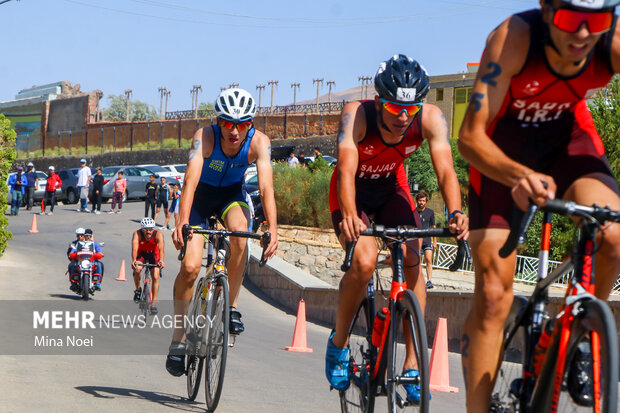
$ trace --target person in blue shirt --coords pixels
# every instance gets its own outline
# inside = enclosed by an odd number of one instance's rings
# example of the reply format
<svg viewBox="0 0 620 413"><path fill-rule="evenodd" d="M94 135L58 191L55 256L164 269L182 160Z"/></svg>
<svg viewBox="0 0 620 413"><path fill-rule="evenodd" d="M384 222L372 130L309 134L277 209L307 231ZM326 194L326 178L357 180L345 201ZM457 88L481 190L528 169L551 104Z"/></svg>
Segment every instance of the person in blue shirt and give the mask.
<svg viewBox="0 0 620 413"><path fill-rule="evenodd" d="M34 169L34 165L31 161L27 165L27 171L25 174L27 181L27 186L25 191L26 202L25 200L27 210L31 210L34 203L34 193L38 188L38 177L36 172Z"/></svg>
<svg viewBox="0 0 620 413"><path fill-rule="evenodd" d="M10 176L8 183L12 197L11 204L11 210L10 215L17 216L19 211L24 193L27 185L27 181L26 177L23 173L23 167L19 166L17 169L17 173Z"/></svg>
<svg viewBox="0 0 620 413"><path fill-rule="evenodd" d="M182 229L185 224L207 228L210 216L216 215L226 228L232 231L247 231L251 217L242 186L245 172L251 163L256 163L261 200L272 237L264 256L270 258L275 255L277 247L277 223L271 164L271 142L268 136L254 128L253 119L256 114L256 102L248 91L237 88L223 90L215 101L214 107L217 117L217 123L200 129L195 133L189 154L183 190L180 198L179 215L173 235L173 241L177 250L183 246ZM186 314L194 283L200 269L204 242L203 236L190 236L185 256L174 284L175 316ZM230 237L231 253L227 265L230 288L230 309L229 332L235 335L244 331L241 315L236 307L248 253L246 238ZM185 371L184 328L174 330L166 366L169 373L180 377Z"/></svg>

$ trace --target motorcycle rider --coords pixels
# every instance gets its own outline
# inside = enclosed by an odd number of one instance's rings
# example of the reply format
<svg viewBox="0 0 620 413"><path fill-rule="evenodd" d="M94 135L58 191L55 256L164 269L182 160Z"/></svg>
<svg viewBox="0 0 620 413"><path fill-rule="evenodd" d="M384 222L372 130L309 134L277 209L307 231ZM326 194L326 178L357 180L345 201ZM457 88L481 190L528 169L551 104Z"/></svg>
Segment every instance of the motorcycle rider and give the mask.
<svg viewBox="0 0 620 413"><path fill-rule="evenodd" d="M89 250L94 254L90 257L90 261L94 263L94 270L92 276L92 280L96 291L101 291L101 283L103 271L103 265L99 260L104 256L101 248L98 243L94 242L92 238L93 233L91 229L78 228L76 231L78 238L70 252L69 257L72 261L69 267L70 278L71 284L70 289L75 292L79 292L80 284L79 257L78 252ZM82 232L80 230L84 231L81 241L78 232Z"/></svg>

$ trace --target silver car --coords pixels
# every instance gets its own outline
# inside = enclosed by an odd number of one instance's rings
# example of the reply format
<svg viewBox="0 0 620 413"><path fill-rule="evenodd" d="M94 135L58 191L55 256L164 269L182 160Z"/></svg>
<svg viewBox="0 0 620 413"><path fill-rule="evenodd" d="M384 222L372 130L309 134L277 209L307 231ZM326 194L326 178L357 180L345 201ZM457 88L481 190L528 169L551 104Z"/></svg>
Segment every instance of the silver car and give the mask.
<svg viewBox="0 0 620 413"><path fill-rule="evenodd" d="M102 201L107 202L113 195L113 189L114 181L118 178L118 173L122 171L127 182L127 191L123 198L123 202L127 199L140 199L144 198L145 188L150 176L154 175L159 178L158 174L147 168L139 166L110 166L102 169L102 174L104 178L104 182L102 194ZM172 185L179 182L176 178L166 178L167 183Z"/></svg>

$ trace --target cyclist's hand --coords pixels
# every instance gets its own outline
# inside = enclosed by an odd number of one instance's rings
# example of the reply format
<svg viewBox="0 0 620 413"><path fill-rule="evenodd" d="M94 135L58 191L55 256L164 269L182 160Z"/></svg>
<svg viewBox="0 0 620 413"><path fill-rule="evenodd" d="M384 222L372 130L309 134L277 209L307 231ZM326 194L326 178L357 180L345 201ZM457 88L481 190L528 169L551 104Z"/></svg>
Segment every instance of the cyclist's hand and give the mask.
<svg viewBox="0 0 620 413"><path fill-rule="evenodd" d="M451 232L459 234L456 239L463 240L467 240L469 235L469 218L465 214L461 213L456 213L448 222L448 226ZM436 244L434 244L434 248L436 248Z"/></svg>
<svg viewBox="0 0 620 413"><path fill-rule="evenodd" d="M132 264L132 268L134 271L138 270L138 268L141 264L141 263L137 261L133 261Z"/></svg>
<svg viewBox="0 0 620 413"><path fill-rule="evenodd" d="M185 224L188 224L188 222L179 222L173 231L172 236L173 242L176 249L179 250L183 247L184 243L183 242L183 236L182 229ZM192 239L193 235L193 230L190 230L189 236L188 237L188 241Z"/></svg>
<svg viewBox="0 0 620 413"><path fill-rule="evenodd" d="M162 260L158 262L158 265L160 269L166 268L165 267L166 265L164 261Z"/></svg>
<svg viewBox="0 0 620 413"><path fill-rule="evenodd" d="M266 259L269 259L275 256L278 245L277 231L277 227L272 229L270 227L269 231L271 234L270 244L269 245L265 251L265 255L264 255ZM262 238L261 241L261 247L263 247L262 242Z"/></svg>
<svg viewBox="0 0 620 413"><path fill-rule="evenodd" d="M555 199L555 195L557 188L555 181L552 177L541 173L533 172L520 179L516 185L511 190L511 192L513 199L520 209L524 211L529 207L530 200L539 206L544 206L547 199ZM543 181L547 185L546 189L543 183Z"/></svg>
<svg viewBox="0 0 620 413"><path fill-rule="evenodd" d="M356 215L343 217L343 218L339 225L341 233L344 234L347 241L356 241L359 237L361 232L367 229L366 223Z"/></svg>

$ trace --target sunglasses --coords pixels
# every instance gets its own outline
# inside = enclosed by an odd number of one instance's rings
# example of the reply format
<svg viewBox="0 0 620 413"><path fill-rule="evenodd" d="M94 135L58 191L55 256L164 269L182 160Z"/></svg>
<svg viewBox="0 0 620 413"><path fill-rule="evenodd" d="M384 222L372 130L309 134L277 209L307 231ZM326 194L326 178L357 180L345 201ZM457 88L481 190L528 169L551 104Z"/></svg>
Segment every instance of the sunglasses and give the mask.
<svg viewBox="0 0 620 413"><path fill-rule="evenodd" d="M380 102L382 103L384 109L389 113L396 116L400 115L404 111L408 117L415 115L420 110L422 106L422 102L415 103L409 104L402 104L389 101L383 98L380 98Z"/></svg>
<svg viewBox="0 0 620 413"><path fill-rule="evenodd" d="M153 232L154 230L154 228L143 228L143 231L149 232Z"/></svg>
<svg viewBox="0 0 620 413"><path fill-rule="evenodd" d="M251 128L253 123L252 120L244 121L231 121L224 119L220 118L222 127L231 131L235 126L239 132L243 132Z"/></svg>
<svg viewBox="0 0 620 413"><path fill-rule="evenodd" d="M559 29L566 32L571 33L576 33L584 22L587 25L589 32L594 35L602 34L611 28L613 20L613 12L583 12L565 8L555 9L551 8L554 10L553 24Z"/></svg>

